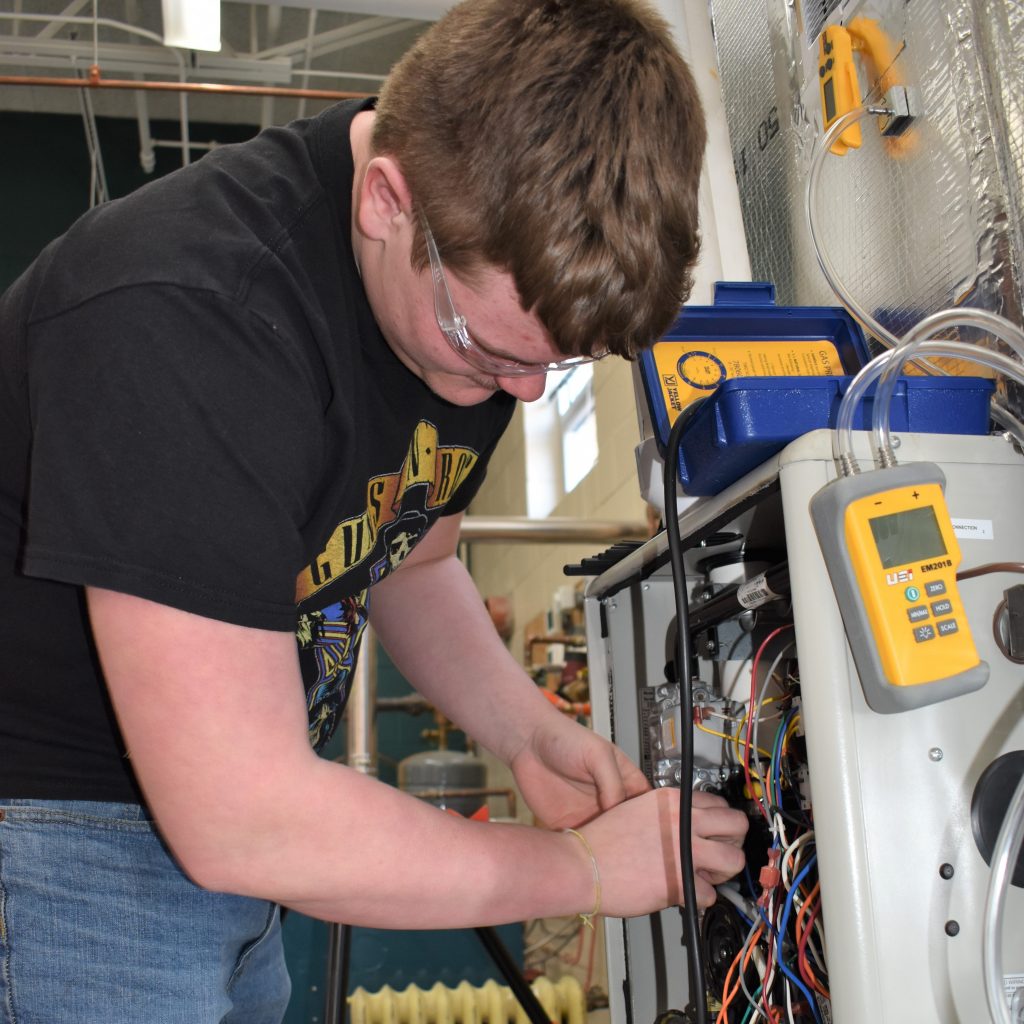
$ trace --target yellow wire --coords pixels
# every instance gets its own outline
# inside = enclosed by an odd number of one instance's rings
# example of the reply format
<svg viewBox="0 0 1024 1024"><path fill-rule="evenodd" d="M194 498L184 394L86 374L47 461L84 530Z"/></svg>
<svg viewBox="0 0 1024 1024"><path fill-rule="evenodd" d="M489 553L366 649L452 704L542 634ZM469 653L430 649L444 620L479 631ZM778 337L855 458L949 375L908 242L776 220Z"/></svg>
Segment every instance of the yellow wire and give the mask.
<svg viewBox="0 0 1024 1024"><path fill-rule="evenodd" d="M738 743L735 736L731 736L722 732L710 729L699 723L695 723L696 727L701 731L726 740L734 742L737 748L737 754L739 750ZM757 751L760 755L768 758L772 757L770 753L759 747Z"/></svg>
<svg viewBox="0 0 1024 1024"><path fill-rule="evenodd" d="M749 709L744 711L744 715L740 718L736 731L732 737L726 737L732 740L735 750L737 761L741 763L743 759L740 749L740 738L749 715ZM785 699L790 695L782 695L778 697L766 698L759 704L762 708L768 704L780 701ZM757 748L760 755L771 759L771 753L763 750L763 748Z"/></svg>

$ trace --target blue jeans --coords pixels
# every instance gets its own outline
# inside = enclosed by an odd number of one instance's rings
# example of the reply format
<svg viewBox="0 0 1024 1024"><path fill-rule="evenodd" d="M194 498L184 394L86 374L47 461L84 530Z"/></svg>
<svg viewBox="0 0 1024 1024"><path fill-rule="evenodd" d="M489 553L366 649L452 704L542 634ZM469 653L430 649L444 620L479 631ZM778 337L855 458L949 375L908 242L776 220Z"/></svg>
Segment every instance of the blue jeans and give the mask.
<svg viewBox="0 0 1024 1024"><path fill-rule="evenodd" d="M0 1021L4 1024L281 1024L290 992L281 939L278 907L265 901L209 892L194 885L177 867L142 808L132 804L0 799Z"/></svg>

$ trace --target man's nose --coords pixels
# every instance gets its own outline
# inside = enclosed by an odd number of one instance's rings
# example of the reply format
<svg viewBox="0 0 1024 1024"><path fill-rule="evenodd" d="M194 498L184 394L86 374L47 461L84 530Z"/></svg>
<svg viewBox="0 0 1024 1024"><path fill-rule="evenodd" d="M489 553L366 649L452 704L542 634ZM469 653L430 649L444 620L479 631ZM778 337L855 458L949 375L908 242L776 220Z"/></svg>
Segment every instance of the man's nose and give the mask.
<svg viewBox="0 0 1024 1024"><path fill-rule="evenodd" d="M544 393L546 381L546 374L531 375L496 378L500 388L520 400L526 402L531 402L540 398Z"/></svg>

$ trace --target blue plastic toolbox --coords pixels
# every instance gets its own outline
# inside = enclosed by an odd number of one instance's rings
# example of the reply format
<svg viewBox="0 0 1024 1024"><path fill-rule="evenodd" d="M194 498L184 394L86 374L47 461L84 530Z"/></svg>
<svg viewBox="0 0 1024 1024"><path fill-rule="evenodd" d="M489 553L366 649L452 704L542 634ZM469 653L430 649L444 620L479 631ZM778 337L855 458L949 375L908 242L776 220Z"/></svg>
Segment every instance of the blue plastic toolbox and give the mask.
<svg viewBox="0 0 1024 1024"><path fill-rule="evenodd" d="M827 307L781 307L774 305L774 286L768 283L718 282L713 307L686 307L667 335L640 358L640 370L658 445L663 457L673 422L684 408L689 418L680 439L679 476L683 492L692 495L714 495L806 432L835 425L840 400L854 374L867 360L867 349L861 329L845 310ZM995 384L987 378L907 376L899 380L890 411L891 429L935 433L984 434L989 427L988 404ZM868 429L871 417L871 392L856 412L854 428Z"/></svg>

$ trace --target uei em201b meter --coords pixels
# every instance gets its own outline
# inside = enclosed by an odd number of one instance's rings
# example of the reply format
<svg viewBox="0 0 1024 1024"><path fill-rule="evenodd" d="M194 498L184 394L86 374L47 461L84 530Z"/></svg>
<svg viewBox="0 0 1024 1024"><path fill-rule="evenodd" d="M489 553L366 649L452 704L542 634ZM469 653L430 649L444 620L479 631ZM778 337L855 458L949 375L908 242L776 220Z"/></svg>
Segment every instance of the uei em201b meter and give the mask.
<svg viewBox="0 0 1024 1024"><path fill-rule="evenodd" d="M829 484L811 500L811 513L868 705L877 712L890 713L916 708L976 690L988 680L988 665L979 659L955 582L960 553L944 498L945 477L934 464L919 463L845 477Z"/></svg>

